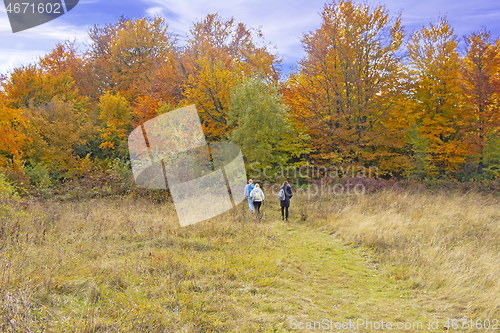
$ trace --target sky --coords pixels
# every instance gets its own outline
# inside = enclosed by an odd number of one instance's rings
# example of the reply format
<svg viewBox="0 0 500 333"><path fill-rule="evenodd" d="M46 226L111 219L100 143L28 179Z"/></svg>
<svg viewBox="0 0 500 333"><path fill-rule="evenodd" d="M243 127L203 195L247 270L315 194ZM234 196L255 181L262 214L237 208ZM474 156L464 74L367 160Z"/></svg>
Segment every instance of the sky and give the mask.
<svg viewBox="0 0 500 333"><path fill-rule="evenodd" d="M90 28L96 25L101 26L116 22L121 15L130 18L152 17L156 14L162 14L169 24L170 32L177 35L181 45L193 23L202 19L208 14L217 13L224 19L233 17L237 21L245 23L248 27L261 29L266 43L270 45L270 50L283 58L282 69L285 74L293 70L293 66L304 56L301 39L304 34L316 30L321 25L320 14L325 3L325 0L256 0L252 1L238 0L111 0L80 0L75 8L64 15L42 25L16 33L12 32L5 7L0 2L0 74L9 74L14 68L36 62L39 58L50 52L57 43L63 43L67 40L76 40L80 50L85 50L89 42L87 35ZM436 22L444 15L459 37L484 28L491 32L493 38L500 37L500 1L496 0L422 0L418 1L404 0L390 0L376 1L370 0L368 4L385 5L392 17L400 14L407 34Z"/></svg>

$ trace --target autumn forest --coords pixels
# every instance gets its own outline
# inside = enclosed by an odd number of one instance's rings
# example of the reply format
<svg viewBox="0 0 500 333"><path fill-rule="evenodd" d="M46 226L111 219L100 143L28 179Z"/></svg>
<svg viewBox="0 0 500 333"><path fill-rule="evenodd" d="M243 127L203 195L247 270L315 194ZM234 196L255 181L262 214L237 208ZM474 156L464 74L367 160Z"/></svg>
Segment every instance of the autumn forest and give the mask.
<svg viewBox="0 0 500 333"><path fill-rule="evenodd" d="M317 20L317 29L302 35L303 57L291 70L285 68L281 54L258 29L215 13L193 23L187 36L175 36L165 17L127 19L88 29L88 40L62 42L37 60L0 74L0 332L283 332L338 328L337 323L379 323L383 331L451 330L465 332L497 328L500 315L500 77L500 38L484 29L457 36L445 17L414 31L407 31L398 13L389 13L386 7L340 0L325 4ZM225 180L203 190L187 185L179 203L168 190L140 188L133 178L128 143L129 134L151 119L194 103L207 142L231 142L241 148L244 161L235 158L238 177L228 178L226 168L211 172L219 164L193 158L196 171L177 168L193 179L212 173ZM253 178L266 194L260 212L250 210L249 203L236 201L230 179ZM185 137L189 123L171 121L158 138L177 135L182 129L182 145L203 138L201 131ZM187 226L181 224L184 212L208 210L217 207L225 208L205 221ZM284 179L292 184L293 198L288 197L290 213L277 194ZM226 208L212 193L233 194ZM284 170L316 170L298 176L279 173ZM151 168L169 184L164 160L161 169ZM380 330L358 324L355 332ZM147 154L170 150L158 145ZM145 134L143 145L154 146ZM336 167L342 171L338 176L329 172ZM353 172L368 170L361 178Z"/></svg>
<svg viewBox="0 0 500 333"><path fill-rule="evenodd" d="M34 63L18 67L0 78L0 164L6 175L18 184L53 185L127 167L128 159L127 136L134 128L157 115L191 104L196 105L208 141L233 141L241 147L246 160L260 168L304 164L377 166L381 178L411 179L417 182L440 178L455 181L488 181L498 179L500 170L500 38L485 30L473 32L466 36L456 36L445 18L411 33L404 30L399 15L388 12L385 7L339 1L326 4L318 17L318 30L303 34L302 44L306 54L288 76L283 73L279 53L265 39L261 32L233 19L211 14L193 25L187 37L182 42L170 32L168 22L162 17L135 19L122 18L118 22L90 28L88 49L79 49L74 41L56 45L52 51Z"/></svg>

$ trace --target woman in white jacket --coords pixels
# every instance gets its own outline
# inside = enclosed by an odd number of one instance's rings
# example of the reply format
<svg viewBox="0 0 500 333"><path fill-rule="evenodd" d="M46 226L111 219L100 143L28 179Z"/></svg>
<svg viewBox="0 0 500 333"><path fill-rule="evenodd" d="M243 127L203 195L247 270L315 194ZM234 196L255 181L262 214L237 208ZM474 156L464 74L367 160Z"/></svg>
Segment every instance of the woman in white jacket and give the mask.
<svg viewBox="0 0 500 333"><path fill-rule="evenodd" d="M255 188L250 192L250 197L253 202L257 215L259 214L261 205L265 198L263 191L261 189L259 184L255 184Z"/></svg>

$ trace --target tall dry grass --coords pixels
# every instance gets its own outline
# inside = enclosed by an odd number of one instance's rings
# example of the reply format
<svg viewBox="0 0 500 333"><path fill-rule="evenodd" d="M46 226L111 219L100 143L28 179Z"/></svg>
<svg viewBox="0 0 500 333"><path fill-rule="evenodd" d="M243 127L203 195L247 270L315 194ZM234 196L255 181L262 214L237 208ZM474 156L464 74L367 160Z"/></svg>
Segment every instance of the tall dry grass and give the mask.
<svg viewBox="0 0 500 333"><path fill-rule="evenodd" d="M404 281L413 288L436 291L428 301L429 312L445 303L434 303L435 298L448 301L457 317L499 318L500 311L500 200L498 196L471 192L467 193L449 192L434 193L387 190L360 196L338 196L308 197L304 194L298 204L297 210L302 218L312 224L326 228L349 242L369 246L377 256L389 269L388 273L396 280Z"/></svg>
<svg viewBox="0 0 500 333"><path fill-rule="evenodd" d="M281 278L278 273L284 268L280 263L284 256L265 224L257 222L242 209L229 212L214 219L192 227L180 228L171 202L156 204L144 199L123 197L68 201L37 201L13 203L3 206L0 233L0 332L63 332L170 332L185 331L192 332L261 330L271 323L241 319L255 315L237 304L241 300L251 305L264 289L276 284Z"/></svg>
<svg viewBox="0 0 500 333"><path fill-rule="evenodd" d="M0 331L11 332L87 332L268 331L281 327L292 303L281 299L289 280L297 278L289 268L300 264L292 263L285 234L278 236L270 226L279 221L276 197L269 196L266 221L257 221L246 212L245 204L210 221L184 228L178 226L172 202L154 203L146 199L126 197L97 198L71 201L38 201L0 200ZM360 196L313 196L297 193L292 200L290 228L297 222L334 233L353 245L364 245L370 247L386 273L394 280L417 290L428 291L428 298L422 298L426 311L451 313L458 318L497 318L500 314L500 281L500 198L491 195L479 194L380 191ZM446 312L437 308L444 306L450 307ZM284 310L277 311L265 303Z"/></svg>

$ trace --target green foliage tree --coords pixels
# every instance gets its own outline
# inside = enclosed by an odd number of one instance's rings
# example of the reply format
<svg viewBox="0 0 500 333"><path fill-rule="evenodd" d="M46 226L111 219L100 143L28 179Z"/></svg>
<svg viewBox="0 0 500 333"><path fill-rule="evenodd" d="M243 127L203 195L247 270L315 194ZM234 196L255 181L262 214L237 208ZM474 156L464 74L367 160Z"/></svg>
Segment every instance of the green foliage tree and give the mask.
<svg viewBox="0 0 500 333"><path fill-rule="evenodd" d="M407 169L406 176L413 179L417 181L422 181L429 177L435 176L435 169L431 163L431 157L429 147L429 140L420 133L417 125L413 125L411 129L408 131L412 154L411 155L412 159L411 163Z"/></svg>
<svg viewBox="0 0 500 333"><path fill-rule="evenodd" d="M495 133L495 134L488 138L484 150L482 154L482 158L484 165L483 173L486 179L496 179L500 178L500 133Z"/></svg>
<svg viewBox="0 0 500 333"><path fill-rule="evenodd" d="M294 128L289 116L289 109L282 103L280 91L275 85L269 84L259 77L253 76L245 79L232 90L229 117L230 123L236 126L229 136L230 140L240 146L247 163L251 165L252 171L265 171L268 176L275 174L279 167L287 166L293 159L309 152L306 146L308 137Z"/></svg>

